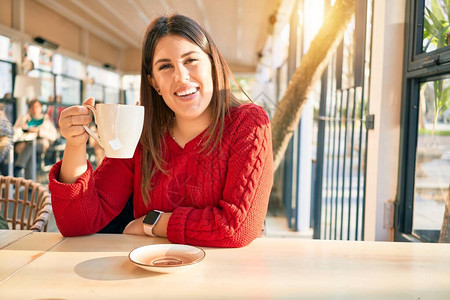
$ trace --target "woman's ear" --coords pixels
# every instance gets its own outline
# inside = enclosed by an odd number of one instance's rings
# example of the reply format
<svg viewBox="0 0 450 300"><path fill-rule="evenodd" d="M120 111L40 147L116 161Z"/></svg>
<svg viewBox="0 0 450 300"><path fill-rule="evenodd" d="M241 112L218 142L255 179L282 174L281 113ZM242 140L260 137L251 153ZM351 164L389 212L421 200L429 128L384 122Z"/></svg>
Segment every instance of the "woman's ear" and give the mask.
<svg viewBox="0 0 450 300"><path fill-rule="evenodd" d="M158 93L159 94L160 94L160 90L155 80L149 75L147 75L147 79L149 83Z"/></svg>

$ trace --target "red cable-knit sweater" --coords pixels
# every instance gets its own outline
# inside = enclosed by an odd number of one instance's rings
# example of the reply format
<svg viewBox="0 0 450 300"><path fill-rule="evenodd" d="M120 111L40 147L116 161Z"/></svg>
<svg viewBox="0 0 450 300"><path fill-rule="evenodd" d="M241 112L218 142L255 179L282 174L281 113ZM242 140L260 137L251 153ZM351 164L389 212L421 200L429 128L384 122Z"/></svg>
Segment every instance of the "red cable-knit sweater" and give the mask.
<svg viewBox="0 0 450 300"><path fill-rule="evenodd" d="M226 120L221 143L210 153L200 152L201 142L206 139L205 131L185 145L184 150L167 134L165 138L168 150L164 157L167 164L167 174L157 173L152 180L154 188L150 191L151 203L145 206L140 190L141 176L141 146L137 147L134 157L130 159L117 159L105 158L100 166L94 171L89 163L87 171L72 184L65 184L58 181L61 161L54 165L49 175L49 188L51 192L53 209L57 225L62 234L66 236L75 236L96 233L104 227L116 216L120 213L129 198L133 193L134 217L138 218L155 209L173 213L168 222L167 235L170 242L215 247L243 247L260 235L267 210L268 202L273 180L273 165L271 131L269 120L263 109L253 103L231 108Z"/></svg>

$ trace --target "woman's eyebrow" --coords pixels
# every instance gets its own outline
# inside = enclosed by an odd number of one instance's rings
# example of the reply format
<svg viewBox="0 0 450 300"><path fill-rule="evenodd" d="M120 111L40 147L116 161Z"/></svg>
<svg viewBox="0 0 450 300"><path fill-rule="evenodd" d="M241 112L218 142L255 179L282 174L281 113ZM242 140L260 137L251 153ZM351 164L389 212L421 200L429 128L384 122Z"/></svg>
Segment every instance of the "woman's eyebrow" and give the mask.
<svg viewBox="0 0 450 300"><path fill-rule="evenodd" d="M182 56L183 58L189 55L195 53L199 53L196 51L190 51L188 52L183 54Z"/></svg>
<svg viewBox="0 0 450 300"><path fill-rule="evenodd" d="M165 62L169 62L172 60L165 58L161 58L163 59L159 59L153 64L155 65L159 63Z"/></svg>
<svg viewBox="0 0 450 300"><path fill-rule="evenodd" d="M160 58L162 59L158 59L154 64L155 65L159 63L166 62L170 62L171 60L167 58ZM183 58L190 55L194 53L198 53L196 54L200 53L196 51L190 51L188 52L187 52L181 55L182 59Z"/></svg>

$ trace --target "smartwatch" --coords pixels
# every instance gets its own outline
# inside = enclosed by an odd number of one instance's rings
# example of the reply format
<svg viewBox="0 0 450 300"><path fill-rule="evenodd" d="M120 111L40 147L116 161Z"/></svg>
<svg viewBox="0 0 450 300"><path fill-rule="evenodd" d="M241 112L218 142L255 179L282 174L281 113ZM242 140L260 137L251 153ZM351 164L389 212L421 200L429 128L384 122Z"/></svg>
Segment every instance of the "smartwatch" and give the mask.
<svg viewBox="0 0 450 300"><path fill-rule="evenodd" d="M153 229L156 225L161 215L165 212L157 210L151 210L146 216L143 221L143 228L145 233L150 236L155 236L153 233Z"/></svg>

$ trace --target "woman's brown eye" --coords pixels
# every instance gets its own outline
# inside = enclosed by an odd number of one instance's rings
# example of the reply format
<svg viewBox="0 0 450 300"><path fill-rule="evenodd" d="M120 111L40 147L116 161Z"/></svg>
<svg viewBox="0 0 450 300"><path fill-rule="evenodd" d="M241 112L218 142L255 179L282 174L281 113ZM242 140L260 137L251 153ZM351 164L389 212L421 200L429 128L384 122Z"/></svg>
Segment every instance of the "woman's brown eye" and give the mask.
<svg viewBox="0 0 450 300"><path fill-rule="evenodd" d="M168 64L164 64L162 65L157 69L160 70L160 71L164 69L170 68L170 65Z"/></svg>
<svg viewBox="0 0 450 300"><path fill-rule="evenodd" d="M199 60L195 58L190 58L188 59L187 59L185 63L191 63Z"/></svg>

